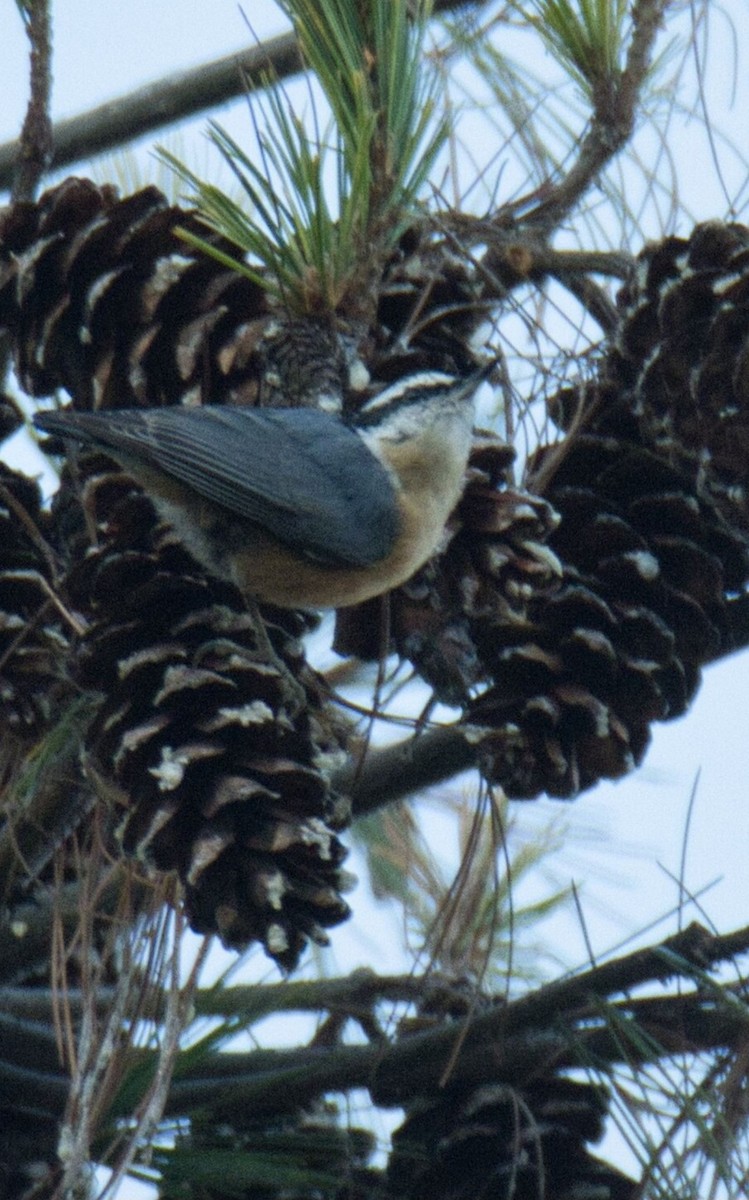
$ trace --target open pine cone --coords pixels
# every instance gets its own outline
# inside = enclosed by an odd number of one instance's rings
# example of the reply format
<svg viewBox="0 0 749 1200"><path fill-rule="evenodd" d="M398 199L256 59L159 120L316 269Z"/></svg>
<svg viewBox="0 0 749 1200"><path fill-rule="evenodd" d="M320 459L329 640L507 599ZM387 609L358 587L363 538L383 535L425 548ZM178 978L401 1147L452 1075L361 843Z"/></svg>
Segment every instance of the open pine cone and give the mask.
<svg viewBox="0 0 749 1200"><path fill-rule="evenodd" d="M497 1200L533 1200L542 1195L548 1200L572 1200L577 1197L594 1197L598 1200L635 1200L638 1191L635 1181L589 1152L588 1145L601 1139L609 1100L603 1088L553 1075L516 1089L503 1085L489 1085L473 1089L448 1087L440 1102L426 1101L412 1109L393 1135L393 1146L388 1165L388 1195L401 1200L470 1200L485 1195Z"/></svg>

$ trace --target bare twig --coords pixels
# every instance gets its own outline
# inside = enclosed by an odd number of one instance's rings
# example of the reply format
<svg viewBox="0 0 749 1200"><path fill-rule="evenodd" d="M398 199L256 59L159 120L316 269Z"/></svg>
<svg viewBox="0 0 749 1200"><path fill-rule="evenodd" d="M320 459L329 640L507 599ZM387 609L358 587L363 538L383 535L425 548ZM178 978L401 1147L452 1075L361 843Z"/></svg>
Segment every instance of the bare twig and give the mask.
<svg viewBox="0 0 749 1200"><path fill-rule="evenodd" d="M48 0L26 0L24 7L26 29L30 43L30 92L26 115L13 158L12 200L17 201L32 200L52 158L53 147L49 106L51 87L51 21Z"/></svg>
<svg viewBox="0 0 749 1200"><path fill-rule="evenodd" d="M558 250L549 245L545 235L540 235L535 225L506 223L501 213L494 219L478 218L462 213L451 213L446 217L441 214L437 219L437 226L457 252L465 257L472 246L486 246L486 251L474 264L483 282L482 297L484 301L501 298L512 288L530 281L539 283L549 277L555 278L574 295L607 334L616 326L618 319L616 308L609 296L590 276L596 275L621 280L628 280L633 268L633 256L620 251Z"/></svg>
<svg viewBox="0 0 749 1200"><path fill-rule="evenodd" d="M162 1030L156 1067L153 1077L136 1113L134 1126L129 1132L123 1151L113 1166L111 1177L99 1200L116 1194L120 1183L129 1170L139 1150L143 1147L150 1147L156 1134L167 1100L181 1035L187 1023L198 980L210 945L210 938L205 938L183 987L180 983L181 940L185 929L183 918L177 916L178 925L167 971L169 982L162 992L165 996L165 1010L162 1020Z"/></svg>
<svg viewBox="0 0 749 1200"><path fill-rule="evenodd" d="M560 273L557 278L576 298L580 304L593 318L604 333L609 334L615 330L619 322L619 316L616 306L607 293L590 278L584 276L580 277L566 273Z"/></svg>

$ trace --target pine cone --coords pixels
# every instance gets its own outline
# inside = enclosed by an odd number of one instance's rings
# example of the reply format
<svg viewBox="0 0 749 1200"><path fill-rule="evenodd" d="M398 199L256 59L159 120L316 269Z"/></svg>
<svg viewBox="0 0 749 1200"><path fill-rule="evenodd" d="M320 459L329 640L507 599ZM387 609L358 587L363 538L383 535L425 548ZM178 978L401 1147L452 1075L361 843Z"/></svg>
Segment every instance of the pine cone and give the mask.
<svg viewBox="0 0 749 1200"><path fill-rule="evenodd" d="M24 416L16 400L7 393L0 392L0 444L17 431L24 424Z"/></svg>
<svg viewBox="0 0 749 1200"><path fill-rule="evenodd" d="M343 848L336 834L347 821L347 806L331 793L327 778L340 753L342 732L326 713L326 696L305 662L299 639L307 624L300 616L266 611L263 619L233 588L205 574L157 519L148 499L102 455L83 455L64 476L47 533L68 570L63 592L89 630L75 651L73 667L79 685L106 693L86 740L88 776L125 811L120 826L121 845L160 871L177 870L184 886L188 916L199 932L219 932L227 946L240 947L257 938L286 970L294 966L307 939L326 941L324 930L345 918ZM114 190L71 178L32 205L17 205L0 216L0 322L11 334L19 378L33 395L65 386L77 409L201 402L341 405L347 359L329 321L280 319L269 311L263 289L188 246L176 232L180 226L218 243L191 214L170 206L154 187L120 201Z"/></svg>
<svg viewBox="0 0 749 1200"><path fill-rule="evenodd" d="M704 665L736 649L731 608L749 583L749 530L744 485L749 469L749 412L743 375L749 325L744 307L749 265L749 231L740 226L699 225L689 240L671 238L643 252L635 277L621 295L621 323L596 381L553 396L549 410L567 434L566 442L540 449L529 464L528 487L540 487L562 519L548 544L565 566L561 585L555 594L532 599L526 628L510 630L482 660L495 681L467 710L485 773L514 797L572 796L603 778L617 778L642 761L654 722L682 715L695 695Z"/></svg>
<svg viewBox="0 0 749 1200"><path fill-rule="evenodd" d="M294 965L305 936L319 938L348 911L340 898L342 849L336 835L346 815L326 783L325 760L340 747L337 732L329 730L323 696L298 647L299 621L272 613L266 632L256 626L252 610L230 587L207 576L156 523L148 500L102 457L80 458L83 508L72 475L66 478L55 506L50 535L69 569L64 593L90 628L77 653L77 679L108 694L86 741L89 774L126 807L122 843L161 870L177 869L185 886L188 910L196 929L218 931L230 946L259 937L283 966ZM356 338L323 319L278 317L259 286L189 247L176 233L179 226L218 242L192 215L170 206L154 187L120 201L114 190L71 178L33 204L16 205L0 217L0 322L11 334L19 378L32 395L65 386L78 409L186 403L357 405L367 372L357 373ZM368 362L382 383L421 367L457 370L471 360L464 341L477 322L474 285L464 267L414 235L407 235L388 267ZM88 547L91 526L96 530L96 549Z"/></svg>
<svg viewBox="0 0 749 1200"><path fill-rule="evenodd" d="M622 439L591 434L576 437L556 471L546 496L562 517L549 545L565 566L559 590L529 606L528 624L497 640L489 666L496 682L469 707L469 720L485 730L478 734L484 771L515 797L533 797L541 791L567 798L603 778L617 778L641 761L649 740L651 722L682 715L697 690L702 666L730 648L726 598L749 579L749 557L745 540L723 522L714 508L695 497L689 480L649 450Z"/></svg>
<svg viewBox="0 0 749 1200"><path fill-rule="evenodd" d="M597 1200L635 1200L638 1188L633 1180L588 1152L587 1144L601 1139L608 1098L604 1088L553 1076L516 1089L492 1084L474 1090L449 1088L438 1102L426 1101L413 1109L393 1136L393 1147L388 1165L388 1195L397 1200L468 1200L489 1195L495 1200L572 1200L576 1197L595 1196Z"/></svg>
<svg viewBox="0 0 749 1200"><path fill-rule="evenodd" d="M443 553L389 599L393 648L412 661L443 702L466 705L466 733L477 744L482 771L514 797L573 796L604 778L619 778L643 760L652 722L682 715L695 695L704 664L735 649L733 609L749 582L749 547L745 485L749 467L746 297L749 293L749 230L712 223L697 228L690 239L670 239L643 252L635 277L620 296L621 322L594 383L566 389L550 400L550 413L567 435L566 441L540 448L530 460L525 483L531 498L516 512L531 515L530 555L522 520L494 538L471 520L476 481L469 481L460 511L463 522ZM382 653L372 634L386 623L356 611L339 615L337 647L367 657ZM494 487L494 511L513 513L510 486L497 461L484 484ZM485 570L504 557L515 576Z"/></svg>
<svg viewBox="0 0 749 1200"><path fill-rule="evenodd" d="M40 1182L52 1192L52 1185L59 1162L56 1151L59 1134L58 1119L38 1109L20 1109L16 1095L0 1098L0 1196L5 1200L20 1200L37 1192Z"/></svg>
<svg viewBox="0 0 749 1200"><path fill-rule="evenodd" d="M371 339L366 358L371 374L386 382L394 382L413 371L430 370L467 375L475 364L470 344L484 313L477 276L464 262L453 254L446 242L414 227L407 230L385 267L378 291L376 318L373 329L367 331Z"/></svg>
<svg viewBox="0 0 749 1200"><path fill-rule="evenodd" d="M78 680L84 687L104 691L104 698L87 736L87 769L99 788L124 808L119 834L123 847L160 871L176 870L184 884L187 914L197 932L218 932L227 946L240 947L258 939L285 970L293 968L308 937L325 943L325 929L343 920L349 912L339 893L348 881L340 868L345 853L335 833L347 822L347 807L333 796L326 779L341 742L324 709L325 695L304 660L299 638L306 625L296 614L265 611L261 624L234 588L205 574L189 557L167 526L158 523L150 503L124 474L93 474L85 488L86 505L100 533L101 545L72 567L67 581L73 604L91 614L91 625L78 651ZM66 507L67 486L63 485L59 507Z"/></svg>
<svg viewBox="0 0 749 1200"><path fill-rule="evenodd" d="M610 377L631 395L635 410L659 452L673 462L690 468L698 489L716 500L728 521L749 530L749 505L746 482L749 472L749 227L712 221L698 225L689 238L670 237L645 249L639 257L636 274L620 295L621 325L605 367Z"/></svg>
<svg viewBox="0 0 749 1200"><path fill-rule="evenodd" d="M386 620L380 598L337 612L334 646L338 653L375 661L392 650L411 663L444 703L459 705L466 701L470 688L483 677L477 647L481 629L511 612L515 618L523 609L529 587L545 587L556 566L530 538L543 539L554 518L545 502L511 490L508 483L514 451L493 435L477 433L472 451L465 496L446 528L443 549L405 585L388 595ZM441 242L414 228L406 231L383 273L368 361L373 375L386 382L421 369L463 373L476 366L469 345L481 318L480 288L474 273ZM382 646L383 630L389 632L390 646Z"/></svg>
<svg viewBox="0 0 749 1200"><path fill-rule="evenodd" d="M223 267L182 240L176 230L182 227L231 252L234 248L209 234L192 213L170 206L157 188L149 187L125 199L118 199L115 190L72 177L43 195L37 204L15 205L0 217L0 325L11 333L18 377L29 395L46 395L62 385L81 409L163 405L211 398L212 403L256 401L258 371L251 370L252 355L269 319L263 290L246 277Z"/></svg>

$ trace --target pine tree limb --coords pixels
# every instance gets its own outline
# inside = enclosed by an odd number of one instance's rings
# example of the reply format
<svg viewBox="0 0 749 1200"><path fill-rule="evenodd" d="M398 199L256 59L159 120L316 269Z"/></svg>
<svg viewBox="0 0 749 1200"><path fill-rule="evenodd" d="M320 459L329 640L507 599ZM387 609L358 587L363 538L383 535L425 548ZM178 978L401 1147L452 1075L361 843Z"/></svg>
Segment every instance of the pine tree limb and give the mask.
<svg viewBox="0 0 749 1200"><path fill-rule="evenodd" d="M189 70L176 72L160 80L104 103L89 111L57 123L52 130L54 148L49 167L57 171L116 148L131 141L229 102L251 91L265 87L268 74L281 81L301 72L302 64L294 35L289 31L249 48L244 48ZM0 145L0 192L11 188L18 144L14 141ZM482 6L487 0L435 0L434 13Z"/></svg>

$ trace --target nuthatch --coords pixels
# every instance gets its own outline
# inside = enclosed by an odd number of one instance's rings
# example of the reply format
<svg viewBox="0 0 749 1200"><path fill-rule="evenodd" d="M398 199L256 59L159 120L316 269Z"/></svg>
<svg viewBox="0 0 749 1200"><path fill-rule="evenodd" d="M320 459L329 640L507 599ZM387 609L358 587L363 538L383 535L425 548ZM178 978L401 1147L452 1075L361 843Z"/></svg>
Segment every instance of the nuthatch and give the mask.
<svg viewBox="0 0 749 1200"><path fill-rule="evenodd" d="M110 455L145 488L190 552L213 573L235 583L245 594L286 608L332 608L351 605L390 590L410 577L436 549L451 511L459 498L471 442L474 392L488 371L482 370L464 378L426 371L403 379L367 401L348 423L330 413L306 408L244 408L217 406L116 410L99 413L51 412L35 416L35 425L52 434L90 444Z"/></svg>

